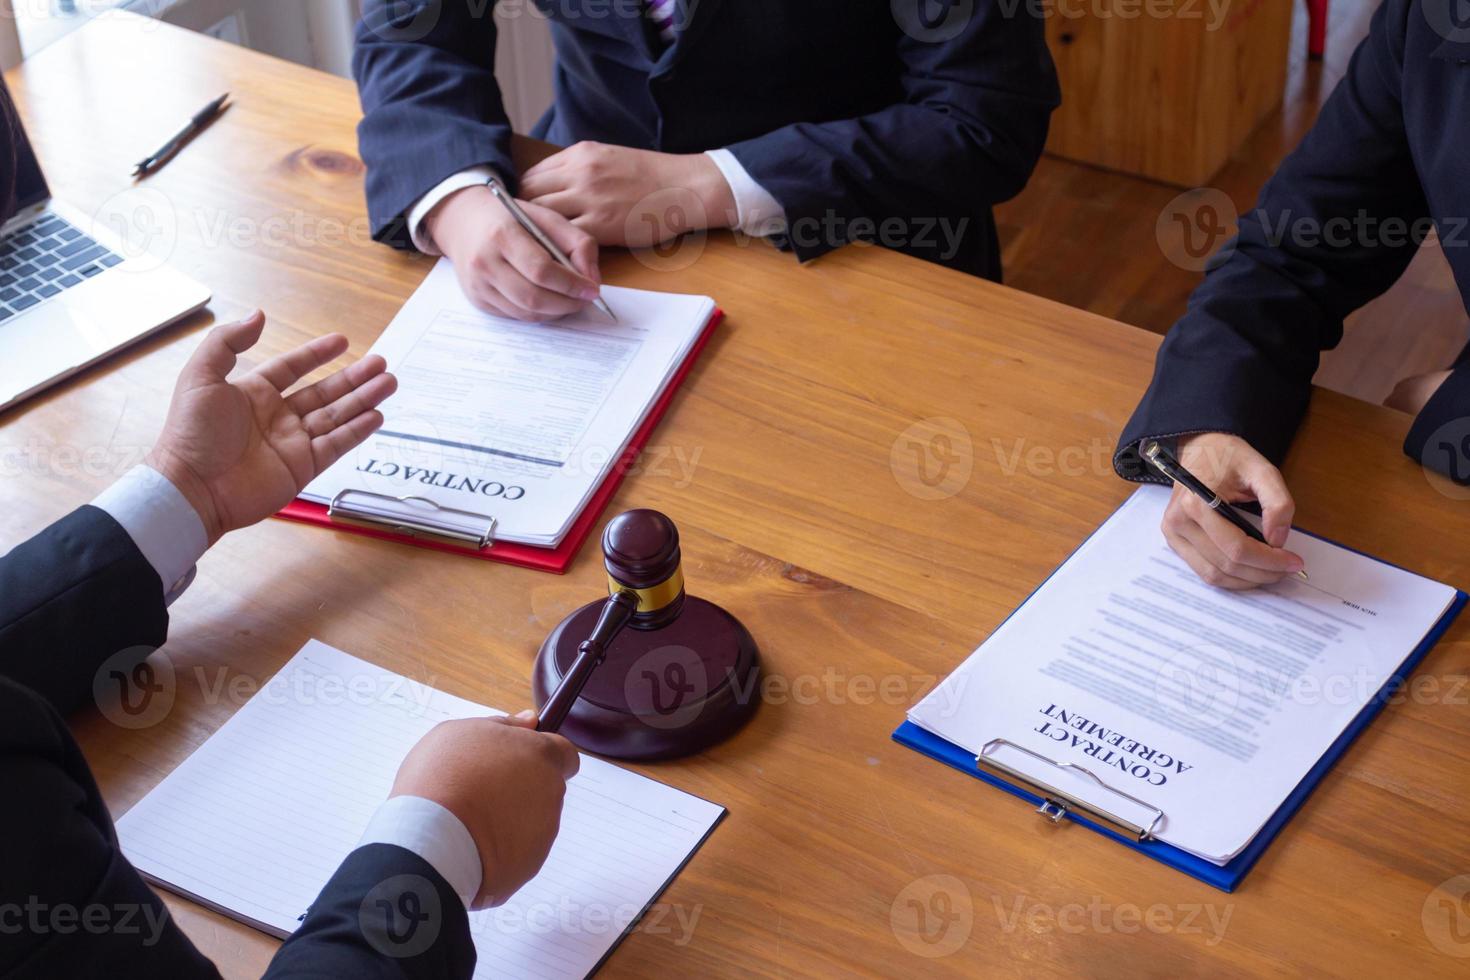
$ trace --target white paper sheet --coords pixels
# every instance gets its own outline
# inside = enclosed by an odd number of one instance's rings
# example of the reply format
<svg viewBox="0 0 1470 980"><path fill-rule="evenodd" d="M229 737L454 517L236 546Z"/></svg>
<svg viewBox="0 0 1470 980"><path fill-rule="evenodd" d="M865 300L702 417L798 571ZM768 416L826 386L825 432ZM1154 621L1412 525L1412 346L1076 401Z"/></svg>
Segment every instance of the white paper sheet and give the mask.
<svg viewBox="0 0 1470 980"><path fill-rule="evenodd" d="M383 406L384 428L312 482L302 497L327 504L343 489L424 498L442 507L496 518L495 539L556 547L627 445L709 321L715 307L711 298L606 287L603 294L620 320L616 325L595 309L551 323L525 323L493 317L475 309L464 296L449 261L440 261L371 349L386 359L401 386ZM422 505L377 503L355 496L353 505L382 517L434 515ZM470 530L482 522L440 513L444 524Z"/></svg>
<svg viewBox="0 0 1470 980"><path fill-rule="evenodd" d="M1153 486L1142 488L958 669L909 713L910 721L975 753L998 737L1052 759L1086 767L1111 787L1164 811L1159 838L1221 865L1243 849L1348 724L1409 656L1454 600L1455 589L1295 531L1287 545L1305 558L1311 583L1295 579L1242 595L1207 586L1169 549L1158 527L1170 492ZM1153 815L1075 772L1066 773L1000 745L1000 761L1143 826Z"/></svg>
<svg viewBox="0 0 1470 980"><path fill-rule="evenodd" d="M127 858L152 880L280 937L288 936L343 858L354 849L377 806L385 799L402 758L427 730L442 720L499 714L311 641L216 733L117 822L120 839ZM543 869L504 906L470 914L478 956L477 977L584 977L591 971L706 837L724 811L722 807L584 754L580 772L569 784L559 836Z"/></svg>

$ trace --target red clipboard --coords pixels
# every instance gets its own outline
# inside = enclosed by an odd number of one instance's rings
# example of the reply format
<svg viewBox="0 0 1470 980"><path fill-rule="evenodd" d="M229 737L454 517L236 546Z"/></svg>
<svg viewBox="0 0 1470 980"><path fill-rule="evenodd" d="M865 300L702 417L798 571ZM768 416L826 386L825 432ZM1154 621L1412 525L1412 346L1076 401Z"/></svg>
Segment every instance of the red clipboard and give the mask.
<svg viewBox="0 0 1470 980"><path fill-rule="evenodd" d="M561 574L565 572L651 435L723 317L723 311L717 308L671 379L607 476L556 548L543 548L518 543L498 542L478 550L414 536L392 530L339 522L329 518L327 505L296 499L276 514L278 518L337 529L341 531L484 560L501 562Z"/></svg>

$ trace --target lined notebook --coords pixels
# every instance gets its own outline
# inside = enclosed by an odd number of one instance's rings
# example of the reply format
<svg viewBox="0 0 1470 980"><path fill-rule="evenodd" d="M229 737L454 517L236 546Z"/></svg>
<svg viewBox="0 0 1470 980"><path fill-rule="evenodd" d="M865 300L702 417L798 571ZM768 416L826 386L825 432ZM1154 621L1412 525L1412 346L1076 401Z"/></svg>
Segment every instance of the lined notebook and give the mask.
<svg viewBox="0 0 1470 980"><path fill-rule="evenodd" d="M125 855L149 880L280 938L290 934L343 858L354 849L375 808L386 798L400 761L423 734L440 721L500 713L423 685L313 640L192 755L117 822ZM570 781L559 836L541 872L501 908L471 913L470 924L478 954L476 977L581 978L591 974L691 857L724 814L725 808L584 754L579 774Z"/></svg>

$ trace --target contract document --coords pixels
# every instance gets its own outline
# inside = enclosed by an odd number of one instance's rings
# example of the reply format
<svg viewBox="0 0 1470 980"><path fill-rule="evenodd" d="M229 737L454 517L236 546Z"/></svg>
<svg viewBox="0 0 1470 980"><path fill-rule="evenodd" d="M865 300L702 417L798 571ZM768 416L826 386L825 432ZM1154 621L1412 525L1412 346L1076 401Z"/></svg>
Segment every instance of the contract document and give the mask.
<svg viewBox="0 0 1470 980"><path fill-rule="evenodd" d="M441 260L373 346L399 380L399 390L381 407L386 422L380 431L309 484L301 498L326 505L345 492L353 495L353 509L385 522L403 518L442 524L447 530L472 531L494 519L493 539L550 548L557 546L622 454L716 311L712 298L606 287L603 294L619 315L616 324L594 308L554 322L528 323L495 317L477 310L464 296L449 261Z"/></svg>
<svg viewBox="0 0 1470 980"><path fill-rule="evenodd" d="M1152 827L1156 838L1220 866L1242 851L1347 727L1415 651L1457 598L1457 590L1295 530L1286 546L1304 557L1311 581L1292 578L1250 593L1233 593L1206 585L1168 547L1159 528L1170 490L1151 486L1140 489L949 677L908 713L911 723L1145 829Z"/></svg>

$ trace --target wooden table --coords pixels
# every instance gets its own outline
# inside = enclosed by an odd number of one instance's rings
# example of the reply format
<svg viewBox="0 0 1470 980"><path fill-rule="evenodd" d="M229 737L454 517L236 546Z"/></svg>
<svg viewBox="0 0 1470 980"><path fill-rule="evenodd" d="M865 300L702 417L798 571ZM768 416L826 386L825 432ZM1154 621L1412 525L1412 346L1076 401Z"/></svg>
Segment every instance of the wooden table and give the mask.
<svg viewBox="0 0 1470 980"><path fill-rule="evenodd" d="M664 912L620 945L605 975L1220 976L1313 972L1346 975L1463 975L1465 961L1447 955L1435 888L1470 869L1470 715L1465 621L1424 662L1414 696L1388 709L1337 766L1235 895L1222 894L1075 826L1052 827L1018 802L889 741L906 708L947 673L1132 491L1109 468L1112 445L1150 375L1156 336L875 248L850 247L805 269L767 246L715 235L688 268L661 272L627 253L606 255L603 271L612 283L710 294L730 316L654 438L654 464L627 481L608 515L636 505L664 509L683 529L689 587L740 615L762 644L766 701L738 738L698 758L640 770L729 806L730 816L660 900ZM84 209L173 230L172 262L214 286L222 317L262 304L271 317L262 356L334 328L365 350L430 265L368 241L353 129L359 109L350 83L147 21L109 16L43 52L9 76L57 193ZM605 587L595 547L562 578L272 520L228 537L202 561L196 583L174 607L169 655L180 679L176 706L156 727L124 732L93 713L74 724L115 813L123 812L201 743L311 636L468 698L514 710L529 703L530 659L551 626ZM138 459L161 423L173 377L208 323L199 317L0 419L7 506L0 510L0 547L8 547L89 498ZM1322 391L1287 467L1302 525L1452 584L1470 585L1470 508L1435 491L1399 448L1407 418ZM259 975L277 944L252 930L170 896L183 926L229 976ZM136 195L127 195L129 165L210 97L230 89L237 105ZM913 452L941 430L962 436L948 470L916 471Z"/></svg>

